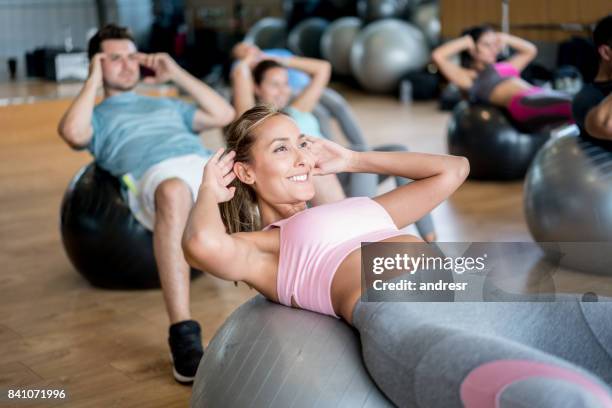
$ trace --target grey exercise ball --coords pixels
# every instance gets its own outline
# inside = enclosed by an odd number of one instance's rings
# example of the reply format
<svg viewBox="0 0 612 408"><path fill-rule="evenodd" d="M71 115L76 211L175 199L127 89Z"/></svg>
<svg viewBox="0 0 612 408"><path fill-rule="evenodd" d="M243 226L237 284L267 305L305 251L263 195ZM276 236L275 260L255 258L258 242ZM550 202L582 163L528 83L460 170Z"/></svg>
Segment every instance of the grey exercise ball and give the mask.
<svg viewBox="0 0 612 408"><path fill-rule="evenodd" d="M281 48L286 48L286 42L287 30L286 23L283 19L270 17L267 17L260 20L255 24L251 28L244 37L244 41L257 45L260 49Z"/></svg>
<svg viewBox="0 0 612 408"><path fill-rule="evenodd" d="M321 58L320 44L322 35L329 25L328 21L324 19L316 17L312 18L309 18L301 22L292 29L288 38L288 43L289 49L297 55L313 58Z"/></svg>
<svg viewBox="0 0 612 408"><path fill-rule="evenodd" d="M416 0L357 0L357 12L360 18L367 22L391 18L401 18L409 14L412 8L416 4Z"/></svg>
<svg viewBox="0 0 612 408"><path fill-rule="evenodd" d="M351 71L350 66L350 52L352 44L362 25L362 21L356 17L343 17L331 23L324 33L321 39L321 53L323 58L330 62L333 68L334 72L343 75L350 75Z"/></svg>
<svg viewBox="0 0 612 408"><path fill-rule="evenodd" d="M440 43L441 27L439 16L439 5L436 3L426 3L418 6L413 13L411 19L412 23L416 25L424 34L430 47L435 47Z"/></svg>
<svg viewBox="0 0 612 408"><path fill-rule="evenodd" d="M233 407L280 407L389 407L393 406L381 393L371 379L363 365L357 332L341 320L331 317L275 304L258 295L241 306L231 315L213 337L201 362L194 382L191 403L192 407L222 408Z"/></svg>
<svg viewBox="0 0 612 408"><path fill-rule="evenodd" d="M612 151L606 149L574 134L564 134L549 141L539 152L530 168L525 181L524 209L530 232L536 241L552 243L543 245L545 250L559 253L561 265L576 270L598 274L612 275Z"/></svg>
<svg viewBox="0 0 612 408"><path fill-rule="evenodd" d="M366 90L377 92L388 92L396 89L399 81L407 73L420 70L426 65L429 59L429 50L424 35L419 29L408 23L393 18L372 23L364 28L356 37L353 43L350 56L351 70L358 81Z"/></svg>

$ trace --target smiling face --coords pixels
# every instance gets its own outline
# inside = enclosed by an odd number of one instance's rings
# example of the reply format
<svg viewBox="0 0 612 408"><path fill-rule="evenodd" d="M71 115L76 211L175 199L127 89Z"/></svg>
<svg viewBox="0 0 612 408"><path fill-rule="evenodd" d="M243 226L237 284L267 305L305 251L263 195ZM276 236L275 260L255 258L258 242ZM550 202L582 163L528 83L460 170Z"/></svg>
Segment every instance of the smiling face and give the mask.
<svg viewBox="0 0 612 408"><path fill-rule="evenodd" d="M263 75L260 83L255 86L255 94L259 101L266 104L270 104L280 109L284 108L288 105L291 95L291 91L288 80L288 72L286 68L280 67L273 67L266 70Z"/></svg>
<svg viewBox="0 0 612 408"><path fill-rule="evenodd" d="M104 81L104 86L109 89L121 91L128 91L134 88L138 82L140 77L140 68L137 56L137 50L135 45L131 40L125 39L109 39L103 41L100 46L101 50L106 56L101 62Z"/></svg>
<svg viewBox="0 0 612 408"><path fill-rule="evenodd" d="M283 114L278 114L267 119L254 130L254 142L250 150L250 161L246 163L236 163L234 169L239 179L244 183L251 185L259 197L267 202L277 204L290 204L308 201L312 199L315 193L314 185L312 181L312 170L315 164L315 160L309 148L309 143L301 133L293 120Z"/></svg>
<svg viewBox="0 0 612 408"><path fill-rule="evenodd" d="M497 60L497 55L502 51L496 33L492 31L486 31L481 34L475 44L476 45L475 50L471 52L471 56L475 61L485 65L494 64Z"/></svg>

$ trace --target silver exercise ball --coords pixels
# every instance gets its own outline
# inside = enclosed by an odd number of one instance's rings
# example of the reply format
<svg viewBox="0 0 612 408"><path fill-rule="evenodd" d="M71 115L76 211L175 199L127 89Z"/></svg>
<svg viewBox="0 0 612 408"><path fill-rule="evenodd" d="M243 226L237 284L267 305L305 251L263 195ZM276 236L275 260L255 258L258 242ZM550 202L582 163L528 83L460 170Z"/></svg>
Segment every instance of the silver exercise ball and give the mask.
<svg viewBox="0 0 612 408"><path fill-rule="evenodd" d="M425 3L418 6L413 13L411 19L412 23L416 25L424 34L428 42L430 47L435 47L440 43L441 27L439 16L439 5L436 3Z"/></svg>
<svg viewBox="0 0 612 408"><path fill-rule="evenodd" d="M376 21L367 26L356 36L351 49L350 61L353 74L360 84L367 90L378 92L388 92L396 89L399 81L405 74L422 69L427 63L429 59L429 51L425 37L419 29L408 23L395 19Z"/></svg>
<svg viewBox="0 0 612 408"><path fill-rule="evenodd" d="M321 58L321 51L320 42L324 32L329 25L328 21L324 19L316 17L312 17L305 20L296 25L291 31L288 38L288 43L289 49L297 55L313 58Z"/></svg>
<svg viewBox="0 0 612 408"><path fill-rule="evenodd" d="M343 17L331 23L324 33L321 39L321 53L323 58L330 62L335 72L342 75L350 75L351 71L350 66L350 52L352 44L362 25L362 21L356 17Z"/></svg>
<svg viewBox="0 0 612 408"><path fill-rule="evenodd" d="M612 275L612 152L600 146L573 134L565 133L552 139L542 148L534 160L528 172L525 183L524 209L530 232L536 241L552 243L542 245L547 252L554 252L561 256L560 263L565 267L591 273Z"/></svg>
<svg viewBox="0 0 612 408"><path fill-rule="evenodd" d="M287 30L286 23L283 19L271 17L267 17L260 20L255 24L251 28L244 37L244 41L255 45L262 49L279 48L286 48L286 42Z"/></svg>
<svg viewBox="0 0 612 408"><path fill-rule="evenodd" d="M358 334L342 320L312 312L282 306L271 302L258 295L235 310L213 337L199 366L193 386L191 408L269 407L372 408L389 408L393 406L375 385L364 366Z"/></svg>

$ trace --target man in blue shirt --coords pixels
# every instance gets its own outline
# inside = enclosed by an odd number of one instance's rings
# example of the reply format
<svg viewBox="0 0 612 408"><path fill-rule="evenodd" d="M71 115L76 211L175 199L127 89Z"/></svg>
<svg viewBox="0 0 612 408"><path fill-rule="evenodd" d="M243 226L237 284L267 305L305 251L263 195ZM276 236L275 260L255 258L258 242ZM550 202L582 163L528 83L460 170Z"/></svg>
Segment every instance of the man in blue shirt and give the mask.
<svg viewBox="0 0 612 408"><path fill-rule="evenodd" d="M573 103L573 115L581 130L581 135L586 138L612 149L612 27L612 14L605 17L598 22L593 32L593 39L599 58L599 68L593 83L585 85L581 91L575 97Z"/></svg>
<svg viewBox="0 0 612 408"><path fill-rule="evenodd" d="M188 215L199 189L204 165L211 154L202 144L197 133L205 129L222 127L230 123L234 116L234 110L221 96L184 70L167 54L139 54L128 29L114 25L106 25L89 42L90 69L89 76L79 94L62 118L58 128L61 137L74 149L88 149L94 156L98 165L124 181L129 188L128 197L130 207L136 218L146 227L153 231L154 251L162 285L163 294L170 321L169 341L173 359L175 379L180 382L192 381L203 353L200 325L191 318L189 303L190 269L184 258L181 246L181 238ZM171 81L190 95L196 101L195 106L176 99L147 97L131 92L140 80L140 65L155 73L152 77L145 78L145 82L160 83ZM105 98L96 106L96 92L102 86Z"/></svg>

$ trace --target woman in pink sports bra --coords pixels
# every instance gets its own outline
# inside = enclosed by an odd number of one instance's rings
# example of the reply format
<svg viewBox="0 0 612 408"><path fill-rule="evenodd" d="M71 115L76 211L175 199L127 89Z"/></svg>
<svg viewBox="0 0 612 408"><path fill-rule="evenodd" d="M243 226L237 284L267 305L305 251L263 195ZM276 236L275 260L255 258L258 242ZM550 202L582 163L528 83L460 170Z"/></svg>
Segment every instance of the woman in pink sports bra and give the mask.
<svg viewBox="0 0 612 408"><path fill-rule="evenodd" d="M520 78L520 72L537 56L537 48L532 43L512 35L496 32L488 24L470 28L464 31L461 37L443 44L433 51L432 58L446 78L463 90L468 92L470 101L478 103L489 103L506 109L515 121L527 128L534 131L544 127L572 122L571 103L571 96L561 92L543 89L532 85ZM517 52L505 61L497 62L497 58L506 44ZM460 57L460 64L453 61L456 56Z"/></svg>
<svg viewBox="0 0 612 408"><path fill-rule="evenodd" d="M317 303L316 311L339 316L350 322L354 305L361 294L359 242L390 239L394 241L421 242L419 238L401 233L398 229L412 223L431 211L461 185L468 172L468 161L461 157L401 152L353 152L331 141L304 136L291 118L270 106L257 106L244 113L228 130L228 147L231 151L222 157L219 151L205 167L199 198L195 204L185 232L183 245L191 264L222 278L245 282L273 301L310 309ZM416 181L373 199L358 198L340 201L337 205L325 205L307 209L307 203L314 195L313 177L340 172L360 172L386 174L410 178ZM311 259L302 256L298 259L302 249L307 251ZM317 277L309 280L304 274L314 273ZM307 281L313 285L299 285Z"/></svg>
<svg viewBox="0 0 612 408"><path fill-rule="evenodd" d="M221 149L206 163L197 200L192 209L183 237L182 246L189 264L224 280L243 281L274 302L342 318L359 331L365 363L374 380L392 402L401 407L486 407L481 403L497 388L504 388L537 372L538 379L552 377L552 384L535 384L542 389L525 406L553 407L558 405L528 404L555 390L564 399L577 393L604 400L609 395L606 386L594 376L543 352L512 343L500 345L498 338L473 333L474 319L500 322L498 315L490 319L465 311L461 315L472 319L465 328L448 330L434 321L450 314L457 303L427 303L361 302L361 242L423 242L399 230L429 212L454 192L463 182L469 171L468 161L462 157L404 152L353 152L327 140L304 136L290 117L271 107L255 106L230 125L227 134L228 154ZM368 172L412 178L413 182L374 198L356 197L308 209L307 202L314 196L313 177L338 172ZM522 386L503 393L512 401L528 392ZM534 310L526 309L516 314L520 321L533 321ZM507 373L503 381L489 382L492 372ZM488 313L504 303L482 303ZM573 387L559 386L557 378L568 378ZM443 307L442 313L433 313L431 307ZM471 350L466 355L455 353L463 348ZM424 315L435 324L421 323ZM424 350L433 345L439 346L438 350Z"/></svg>

